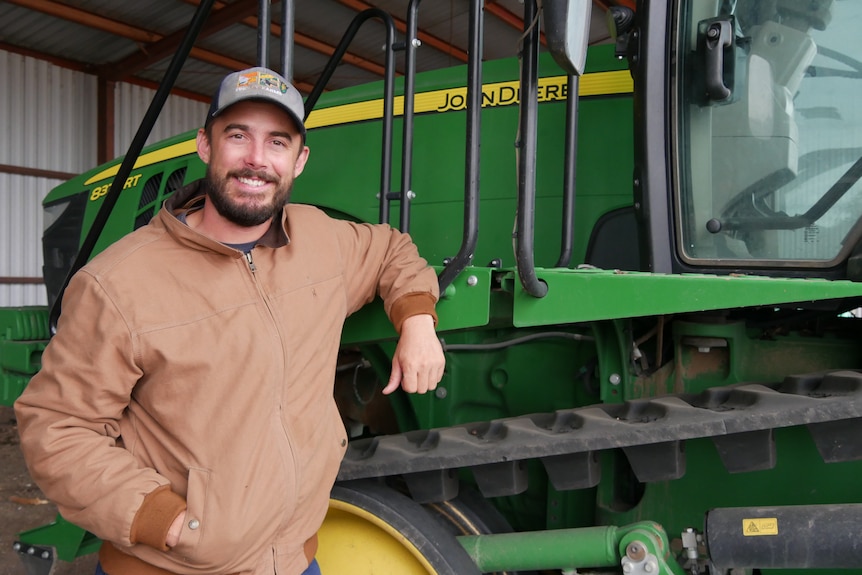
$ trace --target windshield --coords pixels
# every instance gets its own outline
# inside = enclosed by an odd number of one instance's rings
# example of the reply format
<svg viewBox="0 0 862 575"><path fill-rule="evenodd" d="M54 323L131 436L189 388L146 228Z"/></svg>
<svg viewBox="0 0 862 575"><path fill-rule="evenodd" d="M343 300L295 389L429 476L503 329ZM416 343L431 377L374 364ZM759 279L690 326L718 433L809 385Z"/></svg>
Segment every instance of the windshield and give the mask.
<svg viewBox="0 0 862 575"><path fill-rule="evenodd" d="M687 0L680 11L679 59L675 92L677 107L676 145L678 193L676 200L679 249L684 261L705 265L826 267L838 264L862 238L862 64L862 2L855 0Z"/></svg>

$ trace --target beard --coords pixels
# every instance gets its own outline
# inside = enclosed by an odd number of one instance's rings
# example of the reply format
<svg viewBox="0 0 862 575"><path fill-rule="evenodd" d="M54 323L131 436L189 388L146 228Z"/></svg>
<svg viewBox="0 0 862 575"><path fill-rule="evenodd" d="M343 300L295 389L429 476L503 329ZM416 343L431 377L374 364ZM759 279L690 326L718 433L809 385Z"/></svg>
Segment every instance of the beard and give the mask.
<svg viewBox="0 0 862 575"><path fill-rule="evenodd" d="M223 178L215 175L208 165L204 184L206 195L220 215L232 223L245 227L253 227L264 223L280 213L282 209L288 202L294 181L283 182L264 172L259 172L249 169L229 171ZM266 182L276 184L276 189L270 201L266 203L239 202L232 198L228 191L228 181L232 178L256 178Z"/></svg>

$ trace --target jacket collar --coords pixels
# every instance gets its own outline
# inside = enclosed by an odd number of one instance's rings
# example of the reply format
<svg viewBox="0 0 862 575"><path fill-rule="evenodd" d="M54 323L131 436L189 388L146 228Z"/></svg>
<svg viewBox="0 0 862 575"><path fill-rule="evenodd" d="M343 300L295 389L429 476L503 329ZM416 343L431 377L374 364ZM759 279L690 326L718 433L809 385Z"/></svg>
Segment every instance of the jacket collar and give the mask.
<svg viewBox="0 0 862 575"><path fill-rule="evenodd" d="M181 188L165 201L158 218L170 234L181 243L199 249L207 249L232 254L237 251L196 231L178 220L176 216L202 207L206 199L205 193L202 188L203 180L197 180ZM267 247L276 248L289 244L287 207L282 209L279 219L274 218L270 227L258 243Z"/></svg>

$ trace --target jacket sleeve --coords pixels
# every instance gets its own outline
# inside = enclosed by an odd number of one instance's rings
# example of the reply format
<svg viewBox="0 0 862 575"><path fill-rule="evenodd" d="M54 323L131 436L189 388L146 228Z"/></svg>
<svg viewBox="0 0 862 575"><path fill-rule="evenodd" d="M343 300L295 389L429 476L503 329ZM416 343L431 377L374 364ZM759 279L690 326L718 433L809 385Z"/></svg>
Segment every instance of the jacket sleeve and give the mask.
<svg viewBox="0 0 862 575"><path fill-rule="evenodd" d="M356 224L337 220L338 235L348 289L348 308L351 314L378 295L383 299L385 310L396 330L400 333L402 322L413 315L428 314L432 316L436 325L435 305L439 296L436 273L419 254L410 236L386 225Z"/></svg>
<svg viewBox="0 0 862 575"><path fill-rule="evenodd" d="M96 280L84 269L73 277L64 296L63 309L55 335L43 353L41 369L33 378L14 405L23 452L31 476L46 496L56 504L63 517L100 537L125 547L140 542L163 549L165 535L172 521L185 506L185 500L169 490L169 481L154 470L140 466L129 450L123 449L119 422L132 397L132 391L142 373L135 360L134 339L121 314Z"/></svg>

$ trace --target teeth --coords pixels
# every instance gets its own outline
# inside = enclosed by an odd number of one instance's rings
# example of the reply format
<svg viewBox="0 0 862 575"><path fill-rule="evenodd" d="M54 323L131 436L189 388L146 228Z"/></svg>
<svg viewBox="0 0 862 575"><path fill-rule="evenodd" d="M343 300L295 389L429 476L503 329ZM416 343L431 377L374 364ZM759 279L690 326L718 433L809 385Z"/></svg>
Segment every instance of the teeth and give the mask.
<svg viewBox="0 0 862 575"><path fill-rule="evenodd" d="M266 182L264 180L245 178L240 177L238 180L241 184L257 187L263 186Z"/></svg>

